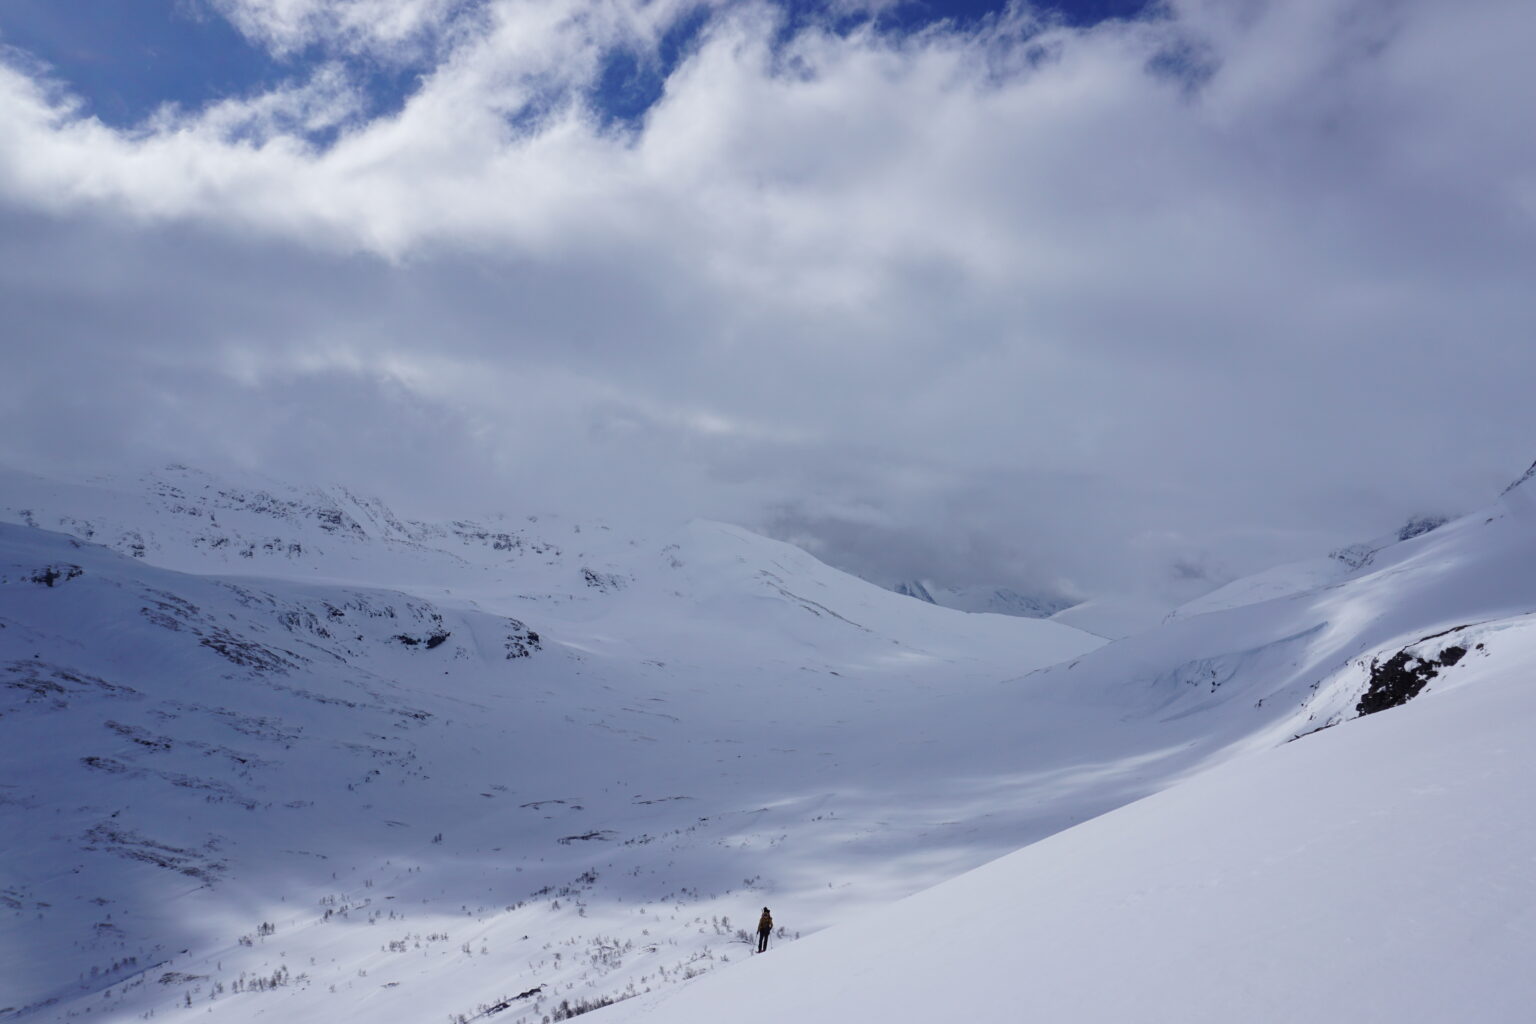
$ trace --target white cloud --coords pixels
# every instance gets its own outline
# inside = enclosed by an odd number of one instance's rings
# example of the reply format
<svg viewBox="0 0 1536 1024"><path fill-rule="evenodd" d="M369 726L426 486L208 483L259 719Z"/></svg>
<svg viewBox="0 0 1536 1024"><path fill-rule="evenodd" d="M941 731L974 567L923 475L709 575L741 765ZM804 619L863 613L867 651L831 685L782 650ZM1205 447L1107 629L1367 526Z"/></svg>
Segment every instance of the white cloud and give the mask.
<svg viewBox="0 0 1536 1024"><path fill-rule="evenodd" d="M336 64L264 96L162 115L134 131L105 128L21 68L0 69L0 194L28 247L0 259L0 293L52 347L24 353L30 372L119 396L88 403L64 439L11 434L11 458L41 458L121 437L158 452L187 437L281 472L303 429L220 414L270 403L338 435L330 464L389 483L404 463L474 492L492 471L575 502L648 489L694 511L818 530L853 552L859 541L835 524L873 515L898 549L849 559L942 578L943 566L1118 584L1204 544L1235 568L1384 529L1399 512L1469 507L1527 461L1536 422L1521 385L1535 372L1528 282L1536 262L1536 139L1523 125L1536 19L1516 0L1174 2L1160 18L1073 30L1022 10L971 32L833 35L811 27L780 48L773 8L748 4L720 8L637 131L607 126L582 103L614 46L646 51L689 5L671 0L398 4L230 1L230 17L278 53L322 43L332 52L432 53L433 65L402 111L363 123L357 88ZM383 441L397 409L435 444L391 458ZM38 298L38 266L57 267L58 309ZM79 253L120 252L128 266L103 266ZM313 132L339 126L334 144L314 145ZM102 321L125 324L112 341L95 332Z"/></svg>
<svg viewBox="0 0 1536 1024"><path fill-rule="evenodd" d="M431 38L442 34L458 17L465 17L473 8L472 0L207 0L251 40L282 57L315 45L334 50L405 58L419 56L421 47Z"/></svg>

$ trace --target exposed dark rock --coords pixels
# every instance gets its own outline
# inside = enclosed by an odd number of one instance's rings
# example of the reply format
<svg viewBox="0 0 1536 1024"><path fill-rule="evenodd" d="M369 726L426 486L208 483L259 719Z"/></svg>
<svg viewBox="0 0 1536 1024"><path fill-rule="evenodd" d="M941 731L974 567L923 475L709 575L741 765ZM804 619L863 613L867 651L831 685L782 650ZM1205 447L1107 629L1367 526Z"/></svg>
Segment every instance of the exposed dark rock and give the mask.
<svg viewBox="0 0 1536 1024"><path fill-rule="evenodd" d="M451 635L450 631L438 630L428 635L425 639L407 634L396 634L393 639L408 647L423 646L427 649L433 649L444 643Z"/></svg>
<svg viewBox="0 0 1536 1024"><path fill-rule="evenodd" d="M107 682L103 679L34 660L24 660L0 664L0 691L11 690L21 693L27 703L44 703L55 709L67 708L70 696L105 696L113 698L135 698L140 695L131 688ZM0 716L9 709L0 704Z"/></svg>
<svg viewBox="0 0 1536 1024"><path fill-rule="evenodd" d="M107 728L128 739L135 743L154 751L169 751L173 745L172 739L166 736L153 734L139 727L109 720L104 723Z"/></svg>
<svg viewBox="0 0 1536 1024"><path fill-rule="evenodd" d="M1331 557L1343 563L1351 569L1359 569L1370 563L1376 551L1368 545L1363 543L1357 543L1329 552Z"/></svg>
<svg viewBox="0 0 1536 1024"><path fill-rule="evenodd" d="M129 829L122 828L110 823L102 823L89 830L85 836L84 850L106 852L125 859L144 863L174 871L210 884L226 869L224 862L214 859L213 854L218 842L211 840L200 849L191 849L160 842Z"/></svg>
<svg viewBox="0 0 1536 1024"><path fill-rule="evenodd" d="M522 551L525 543L522 537L505 532L488 530L469 522L455 521L452 525L452 532L465 542L475 542L486 545L497 551Z"/></svg>
<svg viewBox="0 0 1536 1024"><path fill-rule="evenodd" d="M132 778L150 778L160 780L173 786L202 793L206 801L212 803L233 803L252 811L258 806L258 802L242 794L227 784L214 779L208 779L177 772L142 768L111 757L87 756L80 758L80 763L91 769L113 775L122 775Z"/></svg>
<svg viewBox="0 0 1536 1024"><path fill-rule="evenodd" d="M540 650L542 645L540 635L536 632L527 628L521 621L514 619L507 619L508 631L505 641L506 658L510 660L527 657Z"/></svg>
<svg viewBox="0 0 1536 1024"><path fill-rule="evenodd" d="M898 583L894 589L895 593L915 598L930 604L937 603L921 580L917 580Z"/></svg>
<svg viewBox="0 0 1536 1024"><path fill-rule="evenodd" d="M1404 704L1418 695L1432 679L1436 678L1442 668L1454 666L1468 653L1465 646L1454 645L1443 648L1437 657L1425 658L1410 652L1409 648L1404 648L1385 661L1372 660L1369 685L1357 704L1356 712L1361 717ZM1419 643L1465 628L1465 626L1423 638Z"/></svg>
<svg viewBox="0 0 1536 1024"><path fill-rule="evenodd" d="M611 830L595 830L586 833L567 836L559 838L557 842L563 845L568 845L577 841L590 841L594 840L605 841L610 840L616 833Z"/></svg>
<svg viewBox="0 0 1536 1024"><path fill-rule="evenodd" d="M172 616L143 606L139 611L141 615L154 625L170 630L178 631L182 628L179 620Z"/></svg>
<svg viewBox="0 0 1536 1024"><path fill-rule="evenodd" d="M34 571L28 579L32 582L44 585L51 588L59 584L83 576L83 569L76 565L62 563L42 567Z"/></svg>
<svg viewBox="0 0 1536 1024"><path fill-rule="evenodd" d="M241 637L221 627L214 627L199 640L201 646L209 648L234 664L245 667L268 671L279 671L298 668L300 663L307 660L289 651L281 651Z"/></svg>
<svg viewBox="0 0 1536 1024"><path fill-rule="evenodd" d="M582 573L586 585L604 592L622 590L627 586L628 580L622 575L610 573L598 573L590 568L584 567Z"/></svg>
<svg viewBox="0 0 1536 1024"><path fill-rule="evenodd" d="M1412 518L1399 529L1397 536L1398 541L1405 541L1432 531L1443 525L1448 521L1447 517L1441 516L1418 516Z"/></svg>
<svg viewBox="0 0 1536 1024"><path fill-rule="evenodd" d="M1536 463L1533 463L1522 476L1510 484L1502 493L1507 494L1522 484L1536 476Z"/></svg>

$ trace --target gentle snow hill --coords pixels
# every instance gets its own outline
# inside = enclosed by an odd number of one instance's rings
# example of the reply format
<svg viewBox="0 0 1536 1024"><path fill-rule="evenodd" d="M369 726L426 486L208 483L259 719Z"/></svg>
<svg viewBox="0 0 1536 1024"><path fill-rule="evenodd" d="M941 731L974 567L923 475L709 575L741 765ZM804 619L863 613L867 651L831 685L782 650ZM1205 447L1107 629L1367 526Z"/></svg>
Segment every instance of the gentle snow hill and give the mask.
<svg viewBox="0 0 1536 1024"><path fill-rule="evenodd" d="M1052 621L1110 639L1117 640L1155 628L1166 618L1171 610L1167 602L1148 597L1122 596L1110 596L1093 598L1055 613L1050 617Z"/></svg>

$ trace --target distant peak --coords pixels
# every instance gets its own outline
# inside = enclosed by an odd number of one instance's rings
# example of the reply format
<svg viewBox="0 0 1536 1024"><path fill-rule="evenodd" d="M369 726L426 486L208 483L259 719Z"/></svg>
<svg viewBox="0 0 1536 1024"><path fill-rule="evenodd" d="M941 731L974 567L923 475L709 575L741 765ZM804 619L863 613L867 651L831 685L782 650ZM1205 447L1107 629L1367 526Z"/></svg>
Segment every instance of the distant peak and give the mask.
<svg viewBox="0 0 1536 1024"><path fill-rule="evenodd" d="M1398 531L1396 536L1399 541L1405 541L1430 532L1449 522L1448 517L1441 515L1422 515L1410 518Z"/></svg>
<svg viewBox="0 0 1536 1024"><path fill-rule="evenodd" d="M895 593L915 598L931 604L937 603L927 588L920 579L898 583L893 589Z"/></svg>

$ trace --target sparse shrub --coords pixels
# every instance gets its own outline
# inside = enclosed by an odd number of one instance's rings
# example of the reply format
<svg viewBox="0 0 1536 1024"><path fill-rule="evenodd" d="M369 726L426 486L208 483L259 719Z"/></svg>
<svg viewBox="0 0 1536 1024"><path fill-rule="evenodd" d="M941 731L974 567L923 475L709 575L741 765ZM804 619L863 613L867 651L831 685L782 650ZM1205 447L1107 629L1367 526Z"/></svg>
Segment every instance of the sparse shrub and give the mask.
<svg viewBox="0 0 1536 1024"><path fill-rule="evenodd" d="M569 1000L562 1000L550 1016L545 1017L544 1020L550 1022L566 1020L618 1002L630 996L627 994L622 994L616 997L608 996L599 996L592 999L577 999L574 1003Z"/></svg>

